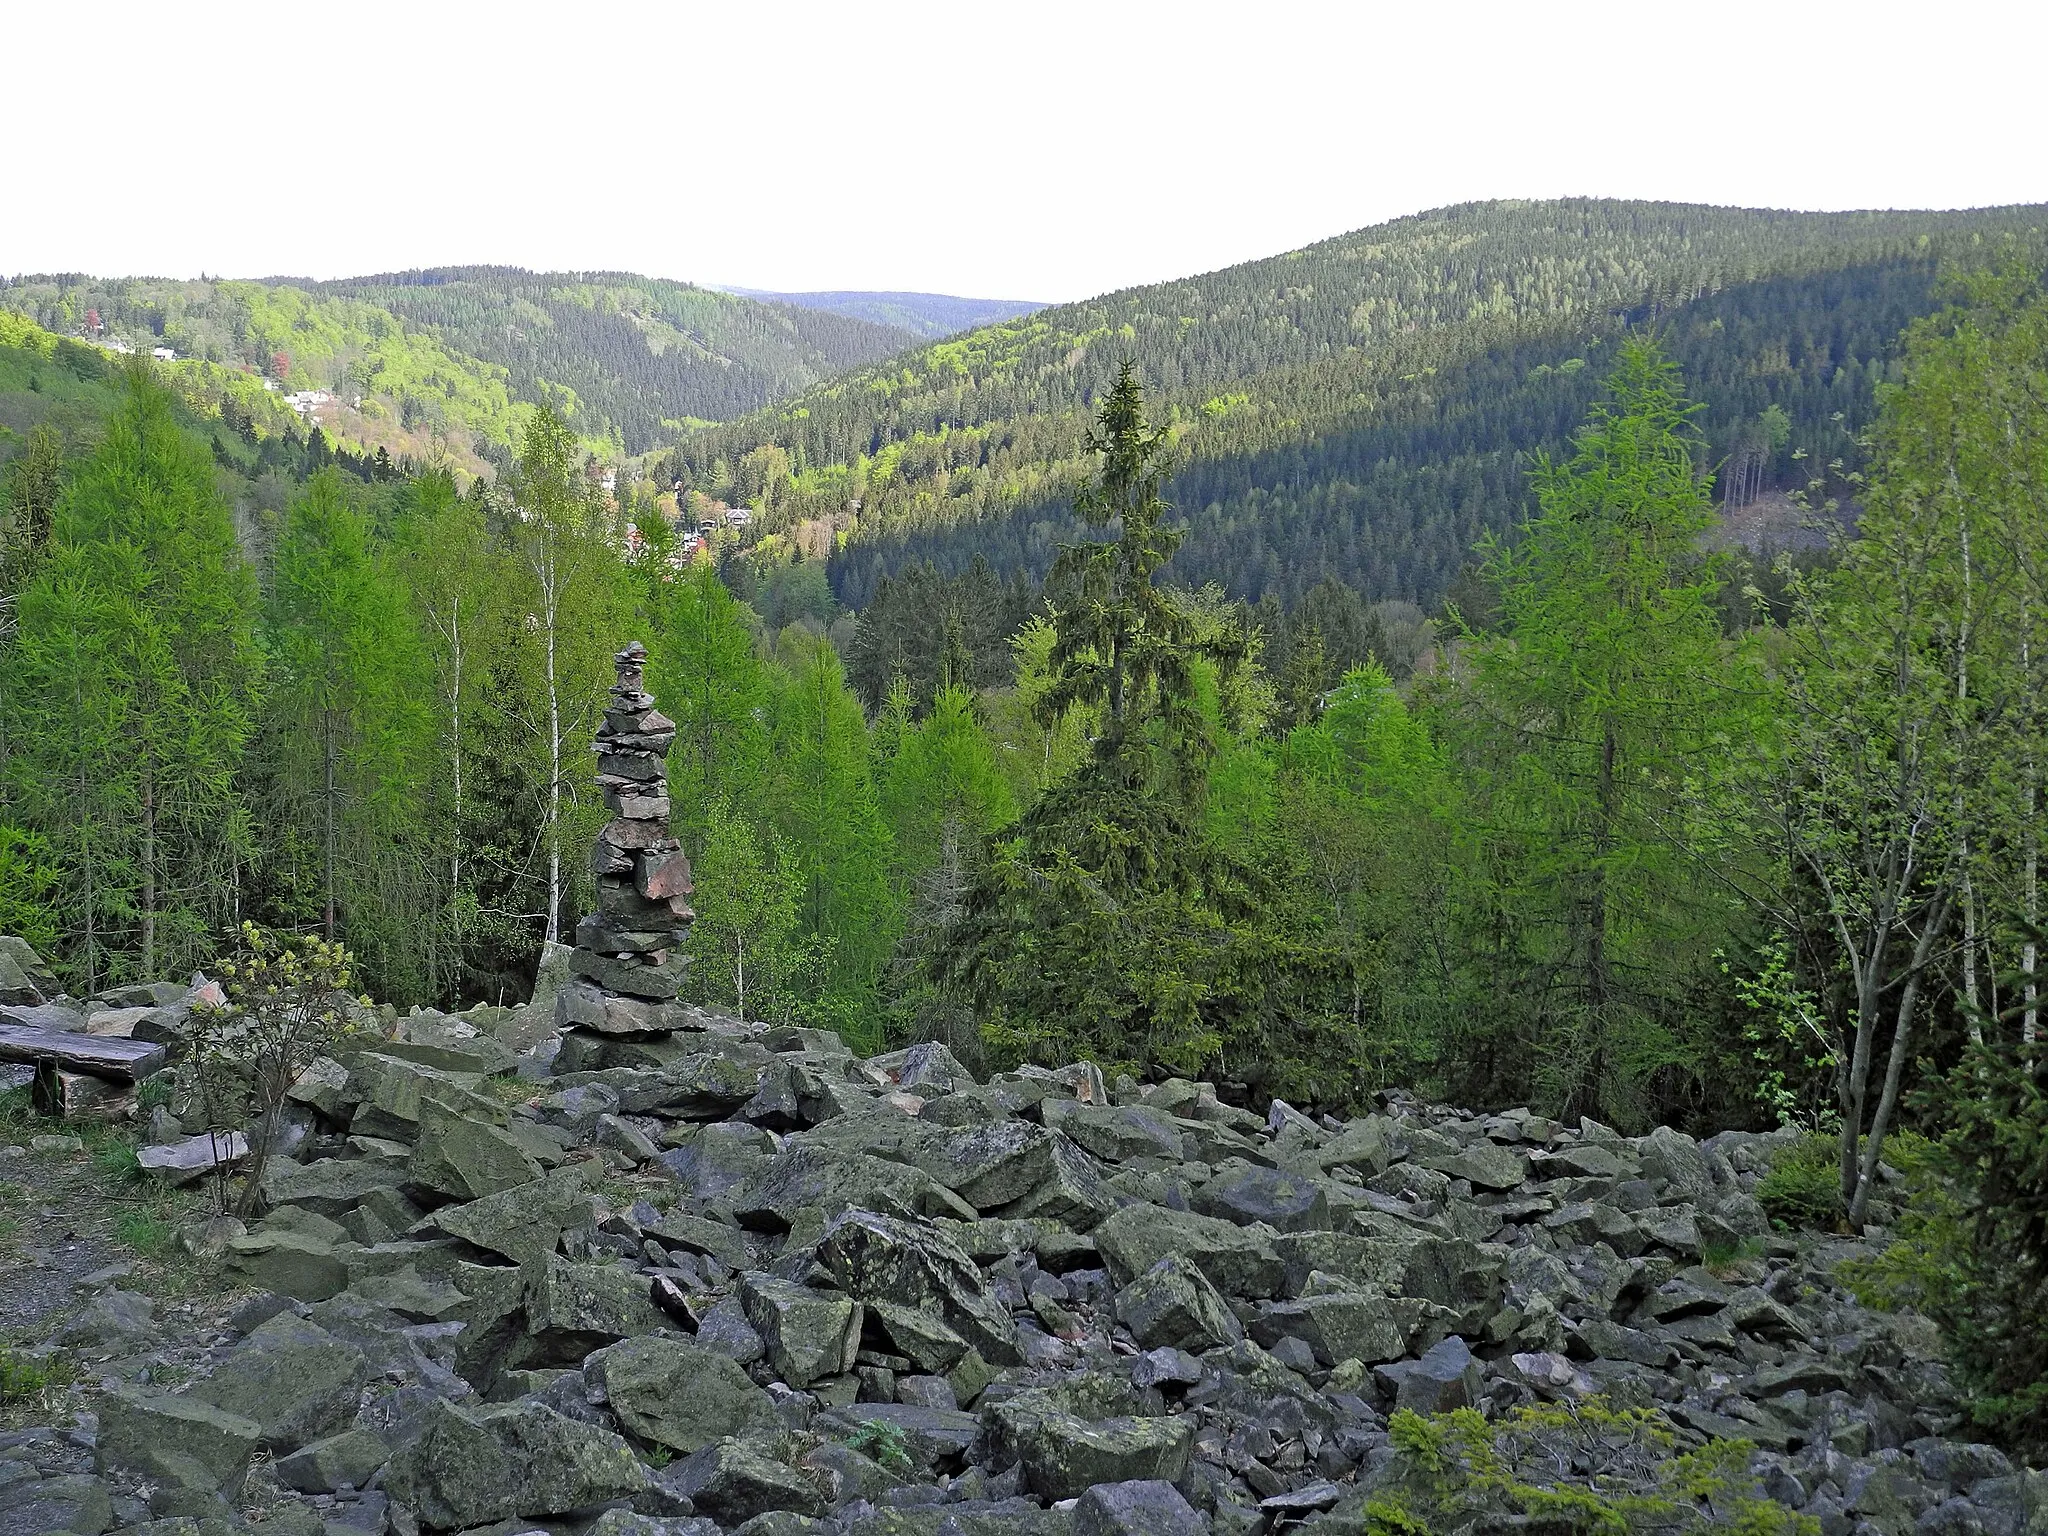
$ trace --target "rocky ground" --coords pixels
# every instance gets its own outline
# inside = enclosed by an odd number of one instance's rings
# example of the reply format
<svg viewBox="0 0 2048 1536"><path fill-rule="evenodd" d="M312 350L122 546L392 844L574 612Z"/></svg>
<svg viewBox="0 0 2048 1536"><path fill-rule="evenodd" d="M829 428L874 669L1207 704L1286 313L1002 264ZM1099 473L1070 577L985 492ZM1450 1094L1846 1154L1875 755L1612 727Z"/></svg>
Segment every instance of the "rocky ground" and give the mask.
<svg viewBox="0 0 2048 1536"><path fill-rule="evenodd" d="M1351 1122L1233 1108L1196 1083L1108 1083L1086 1065L975 1082L941 1046L859 1061L831 1035L700 1015L669 1039L586 1042L566 1062L521 1012L465 1017L421 1015L301 1080L260 1221L186 1225L183 1282L111 1270L119 1245L60 1234L86 1149L0 1150L0 1176L16 1188L14 1252L45 1254L40 1280L0 1279L13 1337L58 1341L80 1384L29 1399L46 1417L0 1434L0 1534L253 1531L333 1536L459 1531L781 1536L1091 1536L1280 1530L1363 1536L1383 1528L1373 1500L1404 1476L1390 1417L1474 1407L1498 1421L1529 1403L1653 1409L1674 1453L1747 1441L1746 1482L1826 1535L2048 1531L2048 1478L1951 1436L1959 1419L1929 1325L1859 1308L1832 1277L1856 1243L1772 1231L1752 1192L1775 1144L1755 1135L1622 1137L1592 1121L1566 1127L1522 1110L1482 1117L1395 1097ZM181 1158L176 1098L153 1115L149 1138ZM1579 1530L1517 1517L1479 1529Z"/></svg>

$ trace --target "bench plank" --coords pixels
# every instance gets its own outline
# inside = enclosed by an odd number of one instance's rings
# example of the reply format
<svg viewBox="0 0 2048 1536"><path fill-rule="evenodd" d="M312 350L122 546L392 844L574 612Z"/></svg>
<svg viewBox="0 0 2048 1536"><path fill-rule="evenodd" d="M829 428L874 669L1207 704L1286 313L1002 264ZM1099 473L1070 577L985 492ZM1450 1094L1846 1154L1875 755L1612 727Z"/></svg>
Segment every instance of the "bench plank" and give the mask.
<svg viewBox="0 0 2048 1536"><path fill-rule="evenodd" d="M0 1060L33 1063L49 1060L68 1070L121 1081L137 1082L164 1067L167 1053L161 1044L115 1036L96 1036L0 1024Z"/></svg>

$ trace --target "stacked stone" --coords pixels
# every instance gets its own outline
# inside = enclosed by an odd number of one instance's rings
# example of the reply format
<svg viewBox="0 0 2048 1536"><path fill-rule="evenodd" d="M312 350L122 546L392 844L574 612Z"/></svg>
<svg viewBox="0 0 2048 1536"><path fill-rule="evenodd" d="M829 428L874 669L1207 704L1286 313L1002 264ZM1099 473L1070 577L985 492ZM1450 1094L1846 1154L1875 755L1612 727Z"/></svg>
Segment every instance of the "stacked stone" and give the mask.
<svg viewBox="0 0 2048 1536"><path fill-rule="evenodd" d="M675 724L660 713L644 687L645 648L636 641L615 656L617 675L595 743L598 784L613 818L593 845L596 910L578 923L570 977L557 996L556 1021L567 1043L575 1033L654 1040L683 1025L684 1011L675 1001L688 960L679 947L694 916L687 900L692 888L689 865L670 829L664 759L675 737Z"/></svg>

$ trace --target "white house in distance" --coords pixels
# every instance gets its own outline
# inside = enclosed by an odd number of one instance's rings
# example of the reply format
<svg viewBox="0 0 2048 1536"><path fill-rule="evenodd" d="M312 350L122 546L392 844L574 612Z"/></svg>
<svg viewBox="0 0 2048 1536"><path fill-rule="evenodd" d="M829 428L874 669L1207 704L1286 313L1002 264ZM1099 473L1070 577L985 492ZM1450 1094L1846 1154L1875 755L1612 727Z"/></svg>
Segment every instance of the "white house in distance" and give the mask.
<svg viewBox="0 0 2048 1536"><path fill-rule="evenodd" d="M175 360L177 356L175 350L167 346L157 346L152 349L152 357L159 362L167 362Z"/></svg>
<svg viewBox="0 0 2048 1536"><path fill-rule="evenodd" d="M750 509L739 507L728 510L724 515L724 521L729 527L742 528L750 526L756 514Z"/></svg>
<svg viewBox="0 0 2048 1536"><path fill-rule="evenodd" d="M292 409L308 421L315 420L319 406L331 404L335 398L330 392L322 390L305 390L286 394L285 401Z"/></svg>

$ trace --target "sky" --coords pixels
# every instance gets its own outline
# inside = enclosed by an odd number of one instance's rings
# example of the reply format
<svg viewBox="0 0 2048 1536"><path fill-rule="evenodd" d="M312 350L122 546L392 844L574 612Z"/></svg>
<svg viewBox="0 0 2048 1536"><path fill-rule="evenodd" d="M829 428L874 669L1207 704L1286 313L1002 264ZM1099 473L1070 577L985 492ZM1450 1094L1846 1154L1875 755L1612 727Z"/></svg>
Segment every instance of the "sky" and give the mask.
<svg viewBox="0 0 2048 1536"><path fill-rule="evenodd" d="M1413 212L1485 198L1592 195L1793 208L1956 207L2048 200L2039 61L2048 54L2048 8L2038 0L1680 5L1580 0L1240 1L874 0L550 4L361 0L346 5L75 1L11 8L0 129L13 168L0 210L0 272L333 277L459 262L620 271L764 290L895 289L1056 302L1214 269Z"/></svg>

